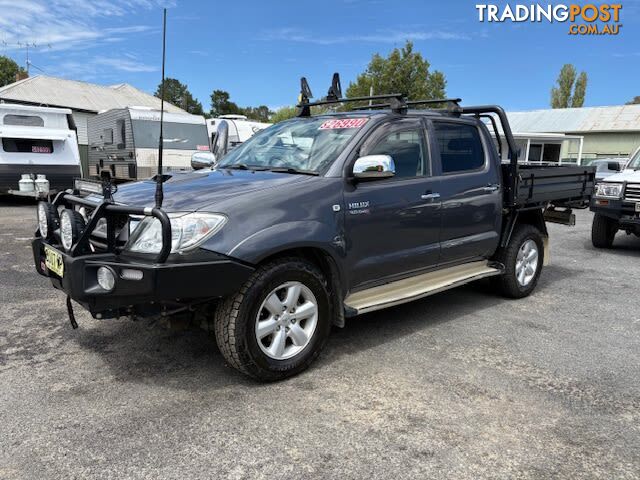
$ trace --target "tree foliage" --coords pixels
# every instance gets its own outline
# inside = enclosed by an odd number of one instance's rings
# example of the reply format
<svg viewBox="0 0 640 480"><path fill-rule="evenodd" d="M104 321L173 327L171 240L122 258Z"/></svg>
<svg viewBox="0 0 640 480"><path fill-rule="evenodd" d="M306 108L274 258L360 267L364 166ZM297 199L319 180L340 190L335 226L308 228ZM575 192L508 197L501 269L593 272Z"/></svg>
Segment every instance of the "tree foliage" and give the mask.
<svg viewBox="0 0 640 480"><path fill-rule="evenodd" d="M203 108L201 103L195 99L188 89L187 85L182 83L176 79L172 78L165 78L164 100L169 102L181 108L189 113L197 115L203 115ZM160 98L161 94L161 88L162 84L159 84L155 94L156 97Z"/></svg>
<svg viewBox="0 0 640 480"><path fill-rule="evenodd" d="M562 68L555 85L551 91L551 107L555 109L560 108L577 108L583 106L586 94L587 82L587 76L586 72L581 72L578 77L575 66L571 64L565 64Z"/></svg>
<svg viewBox="0 0 640 480"><path fill-rule="evenodd" d="M640 96L635 96L632 100L626 103L627 105L640 104Z"/></svg>
<svg viewBox="0 0 640 480"><path fill-rule="evenodd" d="M16 76L18 73L22 74L26 74L26 71L21 67L12 59L6 56L0 55L0 87L16 82Z"/></svg>
<svg viewBox="0 0 640 480"><path fill-rule="evenodd" d="M261 105L257 107L241 107L230 100L230 95L228 92L221 90L214 90L211 95L211 107L210 114L214 117L218 117L222 115L237 114L244 115L249 119L267 123L272 113L268 107L264 105Z"/></svg>
<svg viewBox="0 0 640 480"><path fill-rule="evenodd" d="M412 41L407 41L404 47L400 49L396 48L385 58L378 53L374 54L366 70L356 78L356 82L351 82L346 92L347 97L368 96L372 89L374 94L400 93L405 95L411 100L445 98L446 80L444 74L439 71L430 71L430 63L418 52L414 52Z"/></svg>
<svg viewBox="0 0 640 480"><path fill-rule="evenodd" d="M295 117L297 115L298 109L293 106L286 106L278 109L273 113L270 119L271 122L276 123Z"/></svg>

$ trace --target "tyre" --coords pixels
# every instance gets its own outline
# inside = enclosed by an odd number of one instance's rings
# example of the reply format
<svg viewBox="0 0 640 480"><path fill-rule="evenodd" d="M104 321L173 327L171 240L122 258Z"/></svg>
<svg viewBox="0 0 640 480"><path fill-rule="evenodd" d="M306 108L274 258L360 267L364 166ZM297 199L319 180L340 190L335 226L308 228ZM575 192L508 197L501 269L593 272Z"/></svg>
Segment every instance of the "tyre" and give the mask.
<svg viewBox="0 0 640 480"><path fill-rule="evenodd" d="M238 292L222 301L215 310L214 327L217 344L223 356L230 366L254 378L264 381L276 381L296 374L307 368L318 356L326 343L331 327L331 307L326 280L319 269L307 261L296 258L283 258L259 267Z"/></svg>
<svg viewBox="0 0 640 480"><path fill-rule="evenodd" d="M527 296L535 289L542 269L544 258L544 246L542 236L538 229L530 225L521 225L516 227L508 245L497 254L496 260L504 265L505 271L503 275L495 278L495 285L500 293L509 298L522 298Z"/></svg>
<svg viewBox="0 0 640 480"><path fill-rule="evenodd" d="M592 228L592 243L595 248L611 248L615 236L618 229L618 222L611 218L599 214L595 214L593 219Z"/></svg>

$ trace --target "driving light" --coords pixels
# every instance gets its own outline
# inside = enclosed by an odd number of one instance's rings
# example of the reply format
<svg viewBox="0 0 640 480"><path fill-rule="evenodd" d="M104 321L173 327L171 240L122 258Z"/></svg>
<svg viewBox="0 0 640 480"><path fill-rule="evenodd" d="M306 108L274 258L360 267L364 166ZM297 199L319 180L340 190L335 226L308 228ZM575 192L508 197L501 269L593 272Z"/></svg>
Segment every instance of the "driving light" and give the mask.
<svg viewBox="0 0 640 480"><path fill-rule="evenodd" d="M64 209L60 216L60 235L62 244L66 251L70 251L72 247L77 241L84 230L85 224L83 217L76 211L69 209Z"/></svg>
<svg viewBox="0 0 640 480"><path fill-rule="evenodd" d="M171 253L183 253L194 249L204 241L219 231L226 221L226 217L220 214L204 213L196 212L194 213L179 213L169 214L171 225L171 234L172 240ZM125 248L127 251L143 253L159 253L162 247L162 228L158 219L151 217L145 217L134 230Z"/></svg>
<svg viewBox="0 0 640 480"><path fill-rule="evenodd" d="M97 281L100 287L106 291L110 291L114 288L115 284L115 276L113 272L110 268L104 266L100 266L97 271Z"/></svg>
<svg viewBox="0 0 640 480"><path fill-rule="evenodd" d="M47 239L59 226L59 220L56 208L50 202L38 202L37 217L39 229L42 238Z"/></svg>
<svg viewBox="0 0 640 480"><path fill-rule="evenodd" d="M613 198L621 198L623 189L623 184L619 183L614 183L604 182L596 184L596 196L602 197Z"/></svg>

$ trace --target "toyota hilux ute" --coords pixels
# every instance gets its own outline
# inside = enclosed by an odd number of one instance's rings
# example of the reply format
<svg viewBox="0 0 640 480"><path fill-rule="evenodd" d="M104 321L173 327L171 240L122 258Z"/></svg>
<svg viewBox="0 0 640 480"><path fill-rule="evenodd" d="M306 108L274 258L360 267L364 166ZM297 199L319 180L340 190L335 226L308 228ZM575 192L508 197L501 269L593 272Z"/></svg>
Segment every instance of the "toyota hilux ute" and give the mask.
<svg viewBox="0 0 640 480"><path fill-rule="evenodd" d="M548 236L545 219L570 225L574 219L572 207L586 208L594 187L594 167L518 164L515 142L504 111L498 106L461 107L458 99L410 102L398 94L342 99L336 76L325 100L314 103L304 78L298 117L266 128L228 154L214 167L118 186L77 181L75 190L59 194L52 203L38 204L38 230L32 244L36 270L66 294L70 320L75 324L72 300L86 308L94 318L191 315L198 324L207 319L212 323L218 345L229 366L260 380L276 380L301 372L320 354L333 325L343 326L346 318L396 305L490 276L498 292L514 299L532 293L548 257ZM506 137L510 160L504 164L488 130L498 133L497 121ZM345 107L355 101L355 110L311 115L311 108ZM153 200L159 181L164 198L161 208Z"/></svg>
<svg viewBox="0 0 640 480"><path fill-rule="evenodd" d="M592 228L592 244L598 248L611 248L617 231L625 231L628 235L633 234L640 237L640 146L630 157L630 159L622 172L619 163L611 162L610 169L619 171L603 179L596 184L595 192L591 201L591 209L594 213Z"/></svg>

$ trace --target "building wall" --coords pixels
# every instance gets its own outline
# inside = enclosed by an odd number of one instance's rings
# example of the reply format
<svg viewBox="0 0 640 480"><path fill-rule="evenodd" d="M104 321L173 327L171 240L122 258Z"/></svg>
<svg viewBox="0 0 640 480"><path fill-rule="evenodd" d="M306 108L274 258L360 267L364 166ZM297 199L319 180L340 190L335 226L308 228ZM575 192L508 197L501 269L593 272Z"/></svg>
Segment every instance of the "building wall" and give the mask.
<svg viewBox="0 0 640 480"><path fill-rule="evenodd" d="M626 157L631 153L640 145L640 132L612 132L610 133L584 133L584 137L583 158L612 157Z"/></svg>

